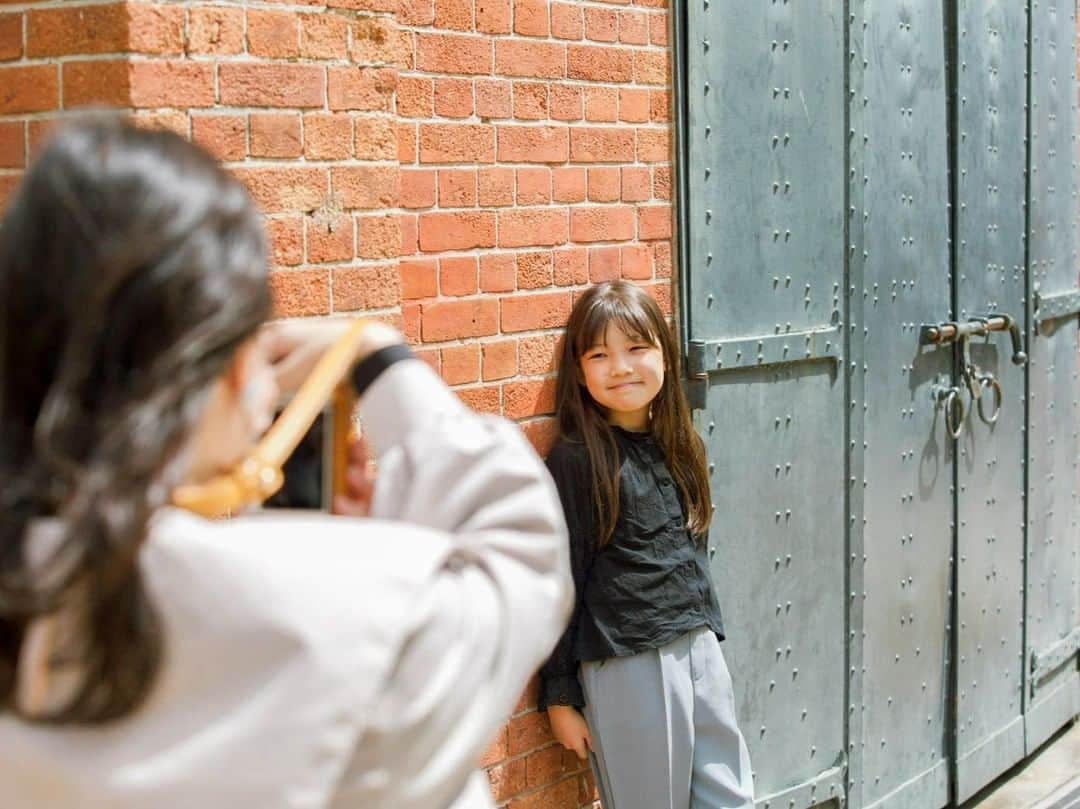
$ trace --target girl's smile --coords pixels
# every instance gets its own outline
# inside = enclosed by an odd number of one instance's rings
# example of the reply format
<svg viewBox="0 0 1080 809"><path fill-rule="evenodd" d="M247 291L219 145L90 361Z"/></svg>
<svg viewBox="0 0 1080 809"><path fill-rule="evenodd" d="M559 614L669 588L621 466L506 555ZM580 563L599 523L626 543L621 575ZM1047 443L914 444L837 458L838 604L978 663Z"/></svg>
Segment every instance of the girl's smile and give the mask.
<svg viewBox="0 0 1080 809"><path fill-rule="evenodd" d="M609 325L605 331L602 342L591 346L582 354L580 364L582 381L594 401L606 410L611 423L629 430L642 431L649 427L649 406L661 389L664 381L664 366L662 350L657 344L639 335L629 335L616 325Z"/></svg>

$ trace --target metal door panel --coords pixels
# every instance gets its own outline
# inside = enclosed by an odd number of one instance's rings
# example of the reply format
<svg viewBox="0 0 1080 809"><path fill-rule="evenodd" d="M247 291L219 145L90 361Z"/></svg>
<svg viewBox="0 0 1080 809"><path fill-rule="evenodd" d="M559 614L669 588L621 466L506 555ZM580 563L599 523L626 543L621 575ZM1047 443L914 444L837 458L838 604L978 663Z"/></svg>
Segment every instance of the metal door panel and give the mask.
<svg viewBox="0 0 1080 809"><path fill-rule="evenodd" d="M844 281L844 23L841 5L829 1L765 4L715 0L687 6L686 171L687 293L691 370L701 399L696 417L712 463L714 574L730 635L724 649L733 670L741 725L751 749L759 806L803 806L843 796L844 753L844 508L840 497L844 476L844 385L838 369L840 292Z"/></svg>
<svg viewBox="0 0 1080 809"><path fill-rule="evenodd" d="M988 426L971 406L958 442L956 642L955 729L956 801L964 801L1024 755L1022 708L1023 674L1023 492L1025 368L1010 362L1011 348L1006 332L972 340L971 357L981 370L993 374L1003 387L1003 400L995 423ZM955 28L955 149L956 295L959 320L990 313L1007 313L1023 323L1025 287L1026 116L1022 115L1027 95L1027 9L1015 0L960 1ZM987 411L992 407L992 393L986 392Z"/></svg>
<svg viewBox="0 0 1080 809"><path fill-rule="evenodd" d="M1077 712L1080 701L1080 684L1076 672L1075 650L1062 649L1080 623L1080 608L1077 470L1079 410L1077 403L1077 318L1074 314L1042 320L1048 309L1040 305L1032 319L1039 331L1030 338L1029 443L1026 657L1029 679L1025 712L1027 751L1031 752ZM1029 258L1030 279L1040 299L1073 291L1077 287L1075 139L1075 8L1065 0L1040 0L1031 4L1031 52ZM1064 652L1055 658L1053 648Z"/></svg>
<svg viewBox="0 0 1080 809"><path fill-rule="evenodd" d="M951 372L951 351L919 346L918 324L945 319L950 315L946 114L943 10L941 2L892 0L866 4L864 155L864 267L863 306L866 372L865 401L863 674L862 805L936 808L948 802L948 767L945 725L948 673L952 458L949 441L931 396L932 386Z"/></svg>

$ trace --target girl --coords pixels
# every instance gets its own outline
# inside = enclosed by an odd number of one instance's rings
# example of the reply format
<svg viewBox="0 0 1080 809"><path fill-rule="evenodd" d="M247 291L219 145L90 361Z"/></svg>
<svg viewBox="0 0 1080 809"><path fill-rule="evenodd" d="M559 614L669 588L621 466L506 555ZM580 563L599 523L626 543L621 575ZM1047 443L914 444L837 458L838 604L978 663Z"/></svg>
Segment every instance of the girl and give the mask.
<svg viewBox="0 0 1080 809"><path fill-rule="evenodd" d="M679 355L656 301L630 282L613 281L590 288L576 302L567 325L557 383L557 411L561 437L547 459L567 517L577 601L571 622L541 673L540 706L546 708L555 738L583 759L589 750L604 809L713 809L754 806L748 749L737 727L731 680L718 643L723 637L720 611L713 592L705 540L711 509L703 443L694 432L679 375Z"/></svg>
<svg viewBox="0 0 1080 809"><path fill-rule="evenodd" d="M352 321L275 324L258 336L271 305L262 221L244 188L206 154L172 133L143 131L110 117L83 121L60 130L29 170L0 228L0 753L0 806L96 809L258 807L262 809L427 809L493 807L487 782L475 764L563 628L572 598L563 521L549 476L516 427L471 414L388 326L361 330L352 380L380 470L367 520L311 512L250 514L218 523L169 506L174 487L212 478L244 457L275 404L274 385L290 391Z"/></svg>

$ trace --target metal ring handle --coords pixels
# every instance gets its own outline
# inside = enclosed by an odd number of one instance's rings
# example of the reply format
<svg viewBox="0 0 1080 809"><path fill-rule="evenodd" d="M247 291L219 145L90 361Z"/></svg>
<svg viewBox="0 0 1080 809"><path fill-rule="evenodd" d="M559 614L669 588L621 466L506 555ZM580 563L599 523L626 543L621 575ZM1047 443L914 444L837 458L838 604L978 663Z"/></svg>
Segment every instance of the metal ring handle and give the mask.
<svg viewBox="0 0 1080 809"><path fill-rule="evenodd" d="M997 420L1003 403L1003 390L1000 381L992 374L987 373L978 377L979 393L976 399L977 411L980 418L986 425L993 425ZM991 388L994 398L994 408L989 418L984 411L984 393L987 387Z"/></svg>
<svg viewBox="0 0 1080 809"><path fill-rule="evenodd" d="M963 431L967 409L961 394L961 390L955 386L942 393L942 401L945 413L945 422L948 433L954 440L959 438ZM959 407L959 413L955 412Z"/></svg>

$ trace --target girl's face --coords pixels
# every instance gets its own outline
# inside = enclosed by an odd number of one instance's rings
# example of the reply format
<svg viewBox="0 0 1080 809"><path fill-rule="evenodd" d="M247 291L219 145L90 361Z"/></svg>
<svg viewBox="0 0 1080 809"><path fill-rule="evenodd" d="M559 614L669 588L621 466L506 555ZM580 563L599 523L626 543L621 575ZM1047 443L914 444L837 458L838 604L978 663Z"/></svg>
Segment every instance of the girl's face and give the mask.
<svg viewBox="0 0 1080 809"><path fill-rule="evenodd" d="M659 346L638 337L628 335L616 325L608 325L602 342L589 347L582 354L580 362L583 383L594 401L608 412L608 422L632 431L645 431L649 425L649 406L660 391L664 381L665 370L662 351Z"/></svg>

